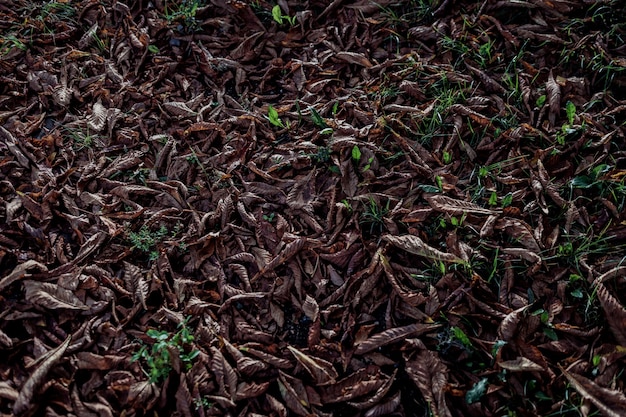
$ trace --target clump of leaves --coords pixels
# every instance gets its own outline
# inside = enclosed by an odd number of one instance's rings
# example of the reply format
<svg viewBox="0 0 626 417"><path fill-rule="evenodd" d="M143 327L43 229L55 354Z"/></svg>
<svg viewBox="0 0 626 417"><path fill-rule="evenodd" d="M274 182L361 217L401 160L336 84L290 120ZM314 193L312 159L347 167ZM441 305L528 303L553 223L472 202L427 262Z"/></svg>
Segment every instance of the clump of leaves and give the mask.
<svg viewBox="0 0 626 417"><path fill-rule="evenodd" d="M172 369L172 352L177 352L181 360L187 371L191 368L193 361L199 354L199 350L189 348L194 338L187 325L189 318L188 318L178 325L178 331L173 334L164 330L150 329L145 333L155 342L150 346L143 344L141 347L132 357L133 362L141 360L146 366L141 368L149 378L151 383L161 382L166 379Z"/></svg>

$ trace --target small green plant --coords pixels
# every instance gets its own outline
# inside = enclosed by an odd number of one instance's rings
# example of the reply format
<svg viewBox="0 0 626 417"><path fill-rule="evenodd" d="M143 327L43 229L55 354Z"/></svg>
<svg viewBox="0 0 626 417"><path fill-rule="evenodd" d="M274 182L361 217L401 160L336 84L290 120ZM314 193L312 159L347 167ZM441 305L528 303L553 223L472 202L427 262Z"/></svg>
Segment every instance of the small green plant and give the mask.
<svg viewBox="0 0 626 417"><path fill-rule="evenodd" d="M169 24L177 21L180 22L179 30L186 32L193 32L199 30L199 23L196 17L197 10L204 4L202 0L182 0L179 2L170 2L165 0L164 15Z"/></svg>
<svg viewBox="0 0 626 417"><path fill-rule="evenodd" d="M187 371L192 368L193 360L201 353L196 349L190 349L190 345L194 341L194 337L189 329L187 325L189 318L179 324L177 332L173 334L164 330L150 329L145 334L153 340L152 346L143 344L139 350L131 357L133 362L141 360L147 369L142 369L149 378L151 383L156 383L164 381L170 373L172 369L171 352L177 350L180 358Z"/></svg>
<svg viewBox="0 0 626 417"><path fill-rule="evenodd" d="M213 403L210 401L208 397L204 396L205 397L194 399L194 405L196 410L204 409L208 409L212 407Z"/></svg>
<svg viewBox="0 0 626 417"><path fill-rule="evenodd" d="M275 214L276 213L272 212L268 215L264 214L262 217L264 220L270 223L272 223L275 219Z"/></svg>
<svg viewBox="0 0 626 417"><path fill-rule="evenodd" d="M27 48L25 44L19 39L15 35L11 34L4 37L0 38L0 56L6 55L10 52L15 48L25 51Z"/></svg>
<svg viewBox="0 0 626 417"><path fill-rule="evenodd" d="M557 143L561 145L564 145L567 138L573 136L577 133L581 133L584 128L584 124L581 126L575 126L574 124L576 112L576 108L574 104L569 100L566 104L566 114L568 122L562 125L560 131L558 131L556 135Z"/></svg>
<svg viewBox="0 0 626 417"><path fill-rule="evenodd" d="M487 391L488 385L488 378L483 378L474 384L472 388L468 390L465 397L467 404L472 404L479 401L484 396Z"/></svg>
<svg viewBox="0 0 626 417"><path fill-rule="evenodd" d="M137 232L130 231L128 234L128 238L133 248L148 254L151 261L157 259L159 255L157 248L157 245L169 234L168 230L165 226L161 226L157 231L152 231L145 225Z"/></svg>
<svg viewBox="0 0 626 417"><path fill-rule="evenodd" d="M361 215L360 223L365 225L369 225L369 233L373 235L375 230L379 235L385 229L384 218L389 212L390 201L388 200L384 207L380 205L371 197L366 205L365 210Z"/></svg>
<svg viewBox="0 0 626 417"><path fill-rule="evenodd" d="M282 25L284 21L288 22L292 27L295 26L296 22L296 16L292 16L284 15L279 5L275 5L272 9L272 16L273 18L277 23Z"/></svg>
<svg viewBox="0 0 626 417"><path fill-rule="evenodd" d="M288 129L290 127L289 122L284 123L282 119L280 118L277 110L271 105L269 105L268 108L268 113L267 118L272 125L283 129L287 128Z"/></svg>
<svg viewBox="0 0 626 417"><path fill-rule="evenodd" d="M351 152L351 156L354 162L357 163L360 161L362 155L360 150L358 146L356 145L354 145Z"/></svg>

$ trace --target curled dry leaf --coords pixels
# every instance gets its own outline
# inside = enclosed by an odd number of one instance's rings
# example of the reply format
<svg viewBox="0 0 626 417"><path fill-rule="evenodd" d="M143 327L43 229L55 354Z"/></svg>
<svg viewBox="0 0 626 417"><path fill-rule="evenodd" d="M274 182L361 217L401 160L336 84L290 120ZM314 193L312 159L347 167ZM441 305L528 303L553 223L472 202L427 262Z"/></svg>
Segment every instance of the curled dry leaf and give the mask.
<svg viewBox="0 0 626 417"><path fill-rule="evenodd" d="M499 211L495 210L486 209L474 203L455 199L443 195L435 194L433 195L426 195L425 198L431 206L435 210L452 215L474 214L491 215L496 215Z"/></svg>
<svg viewBox="0 0 626 417"><path fill-rule="evenodd" d="M355 351L355 355L361 355L383 346L401 341L409 337L417 336L438 329L441 325L431 324L414 323L410 325L388 329L381 332L367 339L358 345Z"/></svg>
<svg viewBox="0 0 626 417"><path fill-rule="evenodd" d="M290 346L287 346L288 350L293 354L296 359L307 371L313 378L317 385L321 385L335 382L338 377L338 375L332 364L332 363L319 358L315 358L305 354L299 350Z"/></svg>
<svg viewBox="0 0 626 417"><path fill-rule="evenodd" d="M300 416L309 416L311 412L307 411L310 406L308 396L305 388L301 381L291 377L279 370L279 377L277 381L278 383L280 393L287 407L296 414Z"/></svg>
<svg viewBox="0 0 626 417"><path fill-rule="evenodd" d="M463 264L467 262L453 254L440 251L428 245L418 237L413 235L394 236L392 235L384 235L383 240L387 241L395 246L408 252L423 257L440 261L459 263Z"/></svg>
<svg viewBox="0 0 626 417"><path fill-rule="evenodd" d="M507 370L511 372L536 372L547 371L544 367L524 357L515 358L517 359L498 362L498 365L502 368Z"/></svg>
<svg viewBox="0 0 626 417"><path fill-rule="evenodd" d="M551 69L546 82L546 91L547 99L549 106L549 113L548 117L551 125L554 126L556 117L560 111L561 93L561 89L558 83L555 80Z"/></svg>
<svg viewBox="0 0 626 417"><path fill-rule="evenodd" d="M446 389L448 382L448 368L442 362L434 352L424 349L412 359L406 362L406 370L408 375L418 388L427 402L431 405L431 409L434 415L441 417L451 417L452 415L448 407L445 395Z"/></svg>
<svg viewBox="0 0 626 417"><path fill-rule="evenodd" d="M67 337L64 342L47 354L47 357L29 377L21 388L18 396L13 406L13 413L18 416L24 414L35 406L33 403L33 399L37 392L38 387L44 383L48 373L62 358L71 341L71 337Z"/></svg>
<svg viewBox="0 0 626 417"><path fill-rule="evenodd" d="M34 260L28 260L18 265L6 276L0 280L0 291L7 287L12 283L27 276L28 276L28 270L34 269L40 272L47 272L48 268L44 265Z"/></svg>
<svg viewBox="0 0 626 417"><path fill-rule="evenodd" d="M622 417L626 415L626 397L622 391L602 387L590 380L580 375L563 370L563 373L569 382L585 399L589 400L601 411L603 416L610 417Z"/></svg>
<svg viewBox="0 0 626 417"><path fill-rule="evenodd" d="M622 346L626 346L626 310L618 300L610 294L604 284L598 282L597 287L597 295L603 310L604 310L606 319L613 334L617 342Z"/></svg>
<svg viewBox="0 0 626 417"><path fill-rule="evenodd" d="M31 302L45 308L50 309L83 310L90 309L71 291L52 283L43 283L36 281L28 280L24 281L25 297Z"/></svg>

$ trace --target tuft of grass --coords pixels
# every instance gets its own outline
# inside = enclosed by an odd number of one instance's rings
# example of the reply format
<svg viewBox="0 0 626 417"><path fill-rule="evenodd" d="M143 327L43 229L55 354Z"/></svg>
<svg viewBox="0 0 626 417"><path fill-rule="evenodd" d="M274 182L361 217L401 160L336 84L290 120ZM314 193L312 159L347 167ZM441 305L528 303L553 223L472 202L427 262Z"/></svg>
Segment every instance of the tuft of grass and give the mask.
<svg viewBox="0 0 626 417"><path fill-rule="evenodd" d="M365 211L361 215L360 223L366 226L369 226L369 234L381 234L385 229L384 218L389 212L390 201L388 200L385 206L380 205L371 197L365 207Z"/></svg>

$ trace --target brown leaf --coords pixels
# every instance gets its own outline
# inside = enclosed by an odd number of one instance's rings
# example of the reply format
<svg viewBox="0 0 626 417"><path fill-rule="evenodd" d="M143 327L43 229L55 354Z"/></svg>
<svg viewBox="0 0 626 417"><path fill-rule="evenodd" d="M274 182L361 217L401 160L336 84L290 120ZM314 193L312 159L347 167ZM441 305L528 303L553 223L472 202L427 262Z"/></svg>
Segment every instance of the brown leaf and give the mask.
<svg viewBox="0 0 626 417"><path fill-rule="evenodd" d="M133 383L130 387L128 394L127 402L133 406L134 408L147 410L151 409L158 398L158 389L156 385L148 380Z"/></svg>
<svg viewBox="0 0 626 417"><path fill-rule="evenodd" d="M61 360L71 341L71 337L67 337L63 343L62 343L56 348L47 353L47 357L32 374L31 374L22 387L18 396L13 406L13 413L18 416L24 414L36 405L32 403L34 397L39 386L45 382L48 372Z"/></svg>
<svg viewBox="0 0 626 417"><path fill-rule="evenodd" d="M381 375L377 368L373 367L363 368L341 380L334 384L326 385L320 387L320 397L324 403L338 403L346 401L350 401L368 394L379 389L384 385L386 381Z"/></svg>
<svg viewBox="0 0 626 417"><path fill-rule="evenodd" d="M590 380L580 375L563 370L563 373L569 382L585 399L589 400L601 411L603 416L610 417L622 417L626 415L626 397L622 391L614 390L602 387Z"/></svg>
<svg viewBox="0 0 626 417"><path fill-rule="evenodd" d="M597 287L597 295L603 310L604 310L606 319L613 334L617 342L622 346L626 346L626 310L618 300L610 294L604 284L598 282Z"/></svg>
<svg viewBox="0 0 626 417"><path fill-rule="evenodd" d="M465 264L467 262L453 254L440 251L426 244L418 237L414 235L407 235L399 236L385 235L381 238L386 241L401 249L413 254L427 258L442 261Z"/></svg>
<svg viewBox="0 0 626 417"><path fill-rule="evenodd" d="M425 198L434 210L453 215L473 214L494 215L500 211L494 210L486 209L474 203L455 199L443 195L435 194L425 195Z"/></svg>
<svg viewBox="0 0 626 417"><path fill-rule="evenodd" d="M361 53L347 52L338 52L333 56L337 59L346 62L350 64L354 64L369 68L373 66L371 62Z"/></svg>
<svg viewBox="0 0 626 417"><path fill-rule="evenodd" d="M400 405L401 401L401 392L399 392L387 401L374 406L365 413L363 417L376 417L388 415L392 414Z"/></svg>
<svg viewBox="0 0 626 417"><path fill-rule="evenodd" d="M546 82L546 91L547 99L549 106L549 113L548 117L551 125L554 126L556 117L560 113L561 91L559 84L555 80L551 69L548 78Z"/></svg>
<svg viewBox="0 0 626 417"><path fill-rule="evenodd" d="M498 362L498 365L502 368L512 372L534 372L547 371L544 367L524 357L515 358L517 359Z"/></svg>
<svg viewBox="0 0 626 417"><path fill-rule="evenodd" d="M52 283L43 283L36 281L28 280L24 281L25 297L31 302L42 307L49 309L86 310L90 309L71 291Z"/></svg>
<svg viewBox="0 0 626 417"><path fill-rule="evenodd" d="M428 350L424 349L413 359L406 362L406 370L411 379L416 385L421 392L425 399L431 406L432 411L435 416L444 417L451 417L452 415L448 407L445 396L446 388L448 381L448 369L442 362L436 354Z"/></svg>
<svg viewBox="0 0 626 417"><path fill-rule="evenodd" d="M406 339L408 337L417 336L434 330L440 327L440 325L416 323L410 325L388 329L374 335L357 346L355 354L361 355L376 349L380 347Z"/></svg>
<svg viewBox="0 0 626 417"><path fill-rule="evenodd" d="M0 280L0 290L2 290L9 285L14 282L25 277L31 276L26 272L31 269L35 269L41 272L47 272L48 268L44 265L34 260L26 260L26 261L16 266L12 271L12 272Z"/></svg>
<svg viewBox="0 0 626 417"><path fill-rule="evenodd" d="M518 328L520 324L525 316L528 306L524 306L509 313L502 321L498 329L498 334L500 339L507 342L511 341L518 332Z"/></svg>
<svg viewBox="0 0 626 417"><path fill-rule="evenodd" d="M311 357L296 349L290 346L287 346L288 350L293 354L296 359L309 373L313 378L318 386L329 383L334 383L339 376L331 363L320 358Z"/></svg>
<svg viewBox="0 0 626 417"><path fill-rule="evenodd" d="M266 392L270 386L270 382L254 383L256 382L241 382L237 387L237 393L236 391L235 401L240 401L246 399L254 398L259 396Z"/></svg>
<svg viewBox="0 0 626 417"><path fill-rule="evenodd" d="M294 378L290 377L281 371L279 371L279 377L277 381L278 383L280 393L287 407L296 414L300 416L309 416L310 412L306 409L310 407L308 396L302 382Z"/></svg>

